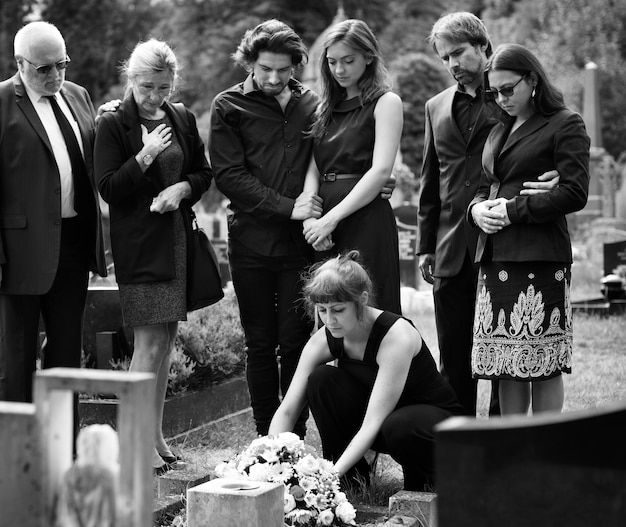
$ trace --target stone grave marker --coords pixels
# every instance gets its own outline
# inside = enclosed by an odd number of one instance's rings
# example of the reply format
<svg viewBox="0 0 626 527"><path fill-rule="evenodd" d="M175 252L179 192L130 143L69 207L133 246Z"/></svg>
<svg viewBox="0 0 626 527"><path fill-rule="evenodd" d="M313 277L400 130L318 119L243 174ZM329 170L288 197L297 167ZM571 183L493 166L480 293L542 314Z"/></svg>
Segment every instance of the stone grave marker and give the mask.
<svg viewBox="0 0 626 527"><path fill-rule="evenodd" d="M605 276L614 273L616 269L620 266L626 267L626 240L613 243L604 243L603 247L604 267L604 272Z"/></svg>
<svg viewBox="0 0 626 527"><path fill-rule="evenodd" d="M2 472L0 476L0 523L22 527L39 527L43 524L40 504L41 500L41 485L40 452L36 428L35 409L34 404L0 401L0 443L2 447L3 457Z"/></svg>
<svg viewBox="0 0 626 527"><path fill-rule="evenodd" d="M115 393L120 401L118 409L117 427L119 438L119 488L116 498L117 516L116 527L152 527L153 500L152 441L156 410L154 406L154 374L145 373L65 368L52 368L37 372L35 379L35 403L37 444L40 455L39 473L41 526L50 527L56 514L56 502L65 477L72 465L73 435L73 400L75 392L90 392ZM23 496L19 502L34 500L38 496Z"/></svg>
<svg viewBox="0 0 626 527"><path fill-rule="evenodd" d="M438 527L523 527L582 526L623 527L626 522L626 402L610 407L558 414L543 414L532 417L507 417L479 420L462 417L449 418L437 427L436 465L437 469L437 511Z"/></svg>
<svg viewBox="0 0 626 527"><path fill-rule="evenodd" d="M259 482L246 480L237 480L225 478L219 478L191 488L187 492L187 517L188 527L283 527L284 521L284 485L280 483Z"/></svg>

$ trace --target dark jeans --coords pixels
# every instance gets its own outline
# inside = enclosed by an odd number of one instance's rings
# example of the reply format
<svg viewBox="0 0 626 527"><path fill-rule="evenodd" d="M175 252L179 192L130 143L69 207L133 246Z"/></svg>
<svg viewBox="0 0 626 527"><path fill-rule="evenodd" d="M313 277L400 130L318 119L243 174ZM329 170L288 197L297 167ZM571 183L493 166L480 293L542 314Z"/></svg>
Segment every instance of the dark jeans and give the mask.
<svg viewBox="0 0 626 527"><path fill-rule="evenodd" d="M458 274L452 277L436 278L433 289L436 322L442 375L446 378L456 393L459 401L469 416L476 416L477 380L472 378L471 367L471 356L478 270L467 253L464 263ZM496 381L492 381L490 415L499 415L498 385Z"/></svg>
<svg viewBox="0 0 626 527"><path fill-rule="evenodd" d="M369 399L369 389L347 372L338 367L323 365L316 368L309 377L307 388L307 398L321 437L324 457L332 461L337 461L361 426ZM402 466L404 475L404 489L422 491L427 486L435 486L434 450L435 446L434 426L452 415L449 411L427 404L413 404L395 409L383 422L380 430L371 448L379 452L387 453ZM368 482L369 468L365 459L361 459L346 475L343 481L349 485L359 481Z"/></svg>
<svg viewBox="0 0 626 527"><path fill-rule="evenodd" d="M313 325L306 315L301 299L301 286L300 275L309 262L305 257L263 257L232 243L229 249L231 274L239 305L241 321L245 334L247 353L246 373L252 408L258 434L266 435L272 418L280 403L280 398L286 394L304 346L310 337ZM305 407L293 431L304 438L309 409Z"/></svg>

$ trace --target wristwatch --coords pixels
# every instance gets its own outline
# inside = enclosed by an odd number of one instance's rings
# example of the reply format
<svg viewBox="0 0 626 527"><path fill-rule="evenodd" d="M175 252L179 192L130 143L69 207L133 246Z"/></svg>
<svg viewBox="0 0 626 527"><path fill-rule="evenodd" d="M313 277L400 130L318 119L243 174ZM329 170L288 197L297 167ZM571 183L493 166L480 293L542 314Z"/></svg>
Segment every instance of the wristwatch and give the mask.
<svg viewBox="0 0 626 527"><path fill-rule="evenodd" d="M142 157L142 161L144 165L149 166L153 163L154 159L151 154L147 154Z"/></svg>

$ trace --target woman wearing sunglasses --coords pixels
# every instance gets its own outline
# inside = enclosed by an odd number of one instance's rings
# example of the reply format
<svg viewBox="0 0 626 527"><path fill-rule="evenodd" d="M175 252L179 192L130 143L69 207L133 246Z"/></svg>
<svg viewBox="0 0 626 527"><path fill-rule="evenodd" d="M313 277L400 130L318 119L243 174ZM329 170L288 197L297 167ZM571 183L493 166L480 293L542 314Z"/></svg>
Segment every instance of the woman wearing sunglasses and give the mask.
<svg viewBox="0 0 626 527"><path fill-rule="evenodd" d="M566 215L584 208L587 200L589 180L589 140L581 116L566 107L561 92L550 83L540 62L529 50L520 45L507 44L499 46L487 63L485 84L498 105L511 117L493 128L485 144L482 159L483 174L478 191L468 210L468 221L481 230L475 259L480 265L475 317L472 357L472 372L475 378L499 381L499 395L502 414L527 414L530 407L534 413L549 411L561 411L564 399L562 373L571 373L572 353L572 316L569 292L572 255ZM549 192L520 196L524 181L533 180L548 170L557 170L560 176L559 186Z"/></svg>

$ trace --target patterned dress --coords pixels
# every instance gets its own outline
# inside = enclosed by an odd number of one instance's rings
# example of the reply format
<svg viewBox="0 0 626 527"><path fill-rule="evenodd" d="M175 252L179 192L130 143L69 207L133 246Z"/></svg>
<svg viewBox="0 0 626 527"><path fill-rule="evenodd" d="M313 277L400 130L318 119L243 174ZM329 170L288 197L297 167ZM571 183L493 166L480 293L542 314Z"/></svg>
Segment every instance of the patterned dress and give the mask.
<svg viewBox="0 0 626 527"><path fill-rule="evenodd" d="M397 224L389 201L377 196L374 200L340 222L331 236L335 246L329 251L316 252L315 257L317 261L354 249L359 250L364 263L374 283L377 307L401 315L399 256ZM378 99L362 105L357 97L341 102L334 108L331 121L324 136L315 142L314 155L320 174L365 174L372 166L375 132L374 110ZM323 212L325 213L343 199L357 183L359 179L345 179L320 183L319 195L323 198Z"/></svg>
<svg viewBox="0 0 626 527"><path fill-rule="evenodd" d="M177 210L165 214L171 214L174 222L174 252L176 276L173 280L130 284L119 284L119 292L124 324L132 327L186 320L186 236L181 211ZM158 166L163 179L162 183L164 188L180 181L180 176L183 164L183 152L175 133L172 133L172 144L157 157L154 162ZM150 132L160 124L164 123L168 126L172 127L170 119L166 116L159 120L149 120L141 118L140 121Z"/></svg>
<svg viewBox="0 0 626 527"><path fill-rule="evenodd" d="M573 336L572 329L572 311L569 291L571 277L569 264L556 262L492 262L481 265L475 314L474 339L472 354L472 371L475 378L526 381L535 381L552 378L563 373L571 373Z"/></svg>

